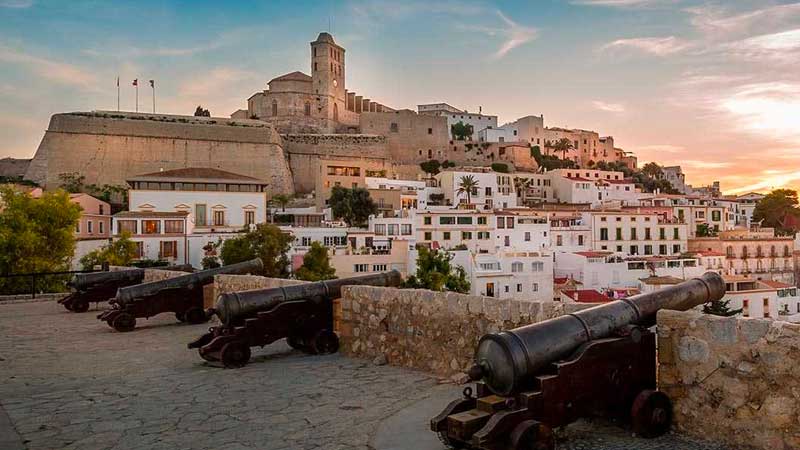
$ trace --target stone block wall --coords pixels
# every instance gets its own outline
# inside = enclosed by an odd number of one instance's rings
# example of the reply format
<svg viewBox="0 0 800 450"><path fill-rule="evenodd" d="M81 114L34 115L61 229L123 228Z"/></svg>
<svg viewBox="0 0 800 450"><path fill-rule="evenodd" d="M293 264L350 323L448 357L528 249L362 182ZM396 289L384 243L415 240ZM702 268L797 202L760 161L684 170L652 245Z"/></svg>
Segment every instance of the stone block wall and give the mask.
<svg viewBox="0 0 800 450"><path fill-rule="evenodd" d="M214 291L213 298L216 299L216 297L223 293L235 292L247 290L275 288L307 283L305 281L286 279L274 278L252 275L240 275L222 274L214 276Z"/></svg>
<svg viewBox="0 0 800 450"><path fill-rule="evenodd" d="M760 319L726 318L691 312L661 311L658 315L659 385L674 401L675 426L678 431L740 448L745 444L748 448L781 450L800 448L800 324Z"/></svg>
<svg viewBox="0 0 800 450"><path fill-rule="evenodd" d="M179 271L164 270L152 269L145 269L143 283L147 283L157 281L173 278L180 276L187 275L187 272Z"/></svg>
<svg viewBox="0 0 800 450"><path fill-rule="evenodd" d="M443 377L456 376L470 367L478 339L485 333L503 330L541 321L586 308L582 305L551 302L532 302L420 290L406 290L365 286L349 286L344 288L342 297L336 310L337 328L340 338L340 351L346 355L363 358L385 358L389 364L420 369Z"/></svg>

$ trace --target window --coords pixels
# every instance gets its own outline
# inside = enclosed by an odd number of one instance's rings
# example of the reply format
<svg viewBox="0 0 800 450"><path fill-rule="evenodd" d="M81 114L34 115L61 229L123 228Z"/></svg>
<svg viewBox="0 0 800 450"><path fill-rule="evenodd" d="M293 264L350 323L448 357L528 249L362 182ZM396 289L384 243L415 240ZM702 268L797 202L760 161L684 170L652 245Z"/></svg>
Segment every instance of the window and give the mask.
<svg viewBox="0 0 800 450"><path fill-rule="evenodd" d="M255 211L245 211L245 225L250 225L255 223Z"/></svg>
<svg viewBox="0 0 800 450"><path fill-rule="evenodd" d="M376 235L380 235L381 236L386 235L386 225L384 224L376 224L374 227L374 231Z"/></svg>
<svg viewBox="0 0 800 450"><path fill-rule="evenodd" d="M523 263L521 262L513 262L511 266L512 272L513 273L518 273L523 271Z"/></svg>
<svg viewBox="0 0 800 450"><path fill-rule="evenodd" d="M637 240L638 238L637 233L637 229L635 228L631 228L630 232L631 238L631 240Z"/></svg>
<svg viewBox="0 0 800 450"><path fill-rule="evenodd" d="M645 228L645 240L651 240L651 229L649 228Z"/></svg>
<svg viewBox="0 0 800 450"><path fill-rule="evenodd" d="M433 128L428 128L428 134L431 135L433 130L431 129Z"/></svg>
<svg viewBox="0 0 800 450"><path fill-rule="evenodd" d="M355 273L359 273L368 272L369 268L369 264L355 264L354 267L354 271Z"/></svg>
<svg viewBox="0 0 800 450"><path fill-rule="evenodd" d="M718 210L713 210L712 213L712 221L720 221L721 219L721 212Z"/></svg>
<svg viewBox="0 0 800 450"><path fill-rule="evenodd" d="M133 234L137 234L137 229L138 229L136 220L117 220L118 226L118 233L127 232Z"/></svg>
<svg viewBox="0 0 800 450"><path fill-rule="evenodd" d="M510 236L505 236L504 239L504 246L509 247L510 245Z"/></svg>
<svg viewBox="0 0 800 450"><path fill-rule="evenodd" d="M477 220L477 224L480 225L486 225L487 223L487 218L485 217L478 217Z"/></svg>
<svg viewBox="0 0 800 450"><path fill-rule="evenodd" d="M99 228L99 233L102 234L104 233L104 223L105 222L102 221L98 222Z"/></svg>
<svg viewBox="0 0 800 450"><path fill-rule="evenodd" d="M497 220L497 228L500 229L504 229L505 227L505 218L503 217L498 217Z"/></svg>
<svg viewBox="0 0 800 450"><path fill-rule="evenodd" d="M195 225L200 227L207 226L206 208L206 204L195 204Z"/></svg>
<svg viewBox="0 0 800 450"><path fill-rule="evenodd" d="M161 241L160 244L160 251L159 258L173 258L177 257L177 241Z"/></svg>
<svg viewBox="0 0 800 450"><path fill-rule="evenodd" d="M372 268L373 272L383 272L387 271L387 265L385 264L373 264Z"/></svg>
<svg viewBox="0 0 800 450"><path fill-rule="evenodd" d="M680 239L679 228L678 229L677 227L673 229L673 239Z"/></svg>
<svg viewBox="0 0 800 450"><path fill-rule="evenodd" d="M666 238L666 229L662 227L663 228L659 228L659 239L661 240L665 240Z"/></svg>
<svg viewBox="0 0 800 450"><path fill-rule="evenodd" d="M401 234L407 236L412 234L412 228L411 224L401 224Z"/></svg>
<svg viewBox="0 0 800 450"><path fill-rule="evenodd" d="M165 220L164 225L165 233L183 233L184 224L182 220Z"/></svg>
<svg viewBox="0 0 800 450"><path fill-rule="evenodd" d="M630 247L630 255L637 255L638 253L638 246L634 245L633 245L631 246Z"/></svg>
<svg viewBox="0 0 800 450"><path fill-rule="evenodd" d="M432 240L432 232L424 232L424 240L428 241Z"/></svg>
<svg viewBox="0 0 800 450"><path fill-rule="evenodd" d="M80 220L76 222L75 233L80 233Z"/></svg>
<svg viewBox="0 0 800 450"><path fill-rule="evenodd" d="M470 225L474 222L473 221L472 217L457 217L457 224L462 225Z"/></svg>
<svg viewBox="0 0 800 450"><path fill-rule="evenodd" d="M427 216L423 218L423 221L424 225L431 225L432 223L432 218L429 216Z"/></svg>
<svg viewBox="0 0 800 450"><path fill-rule="evenodd" d="M681 252L681 248L680 245L676 245L678 244L674 245L673 246L673 254L677 254Z"/></svg>
<svg viewBox="0 0 800 450"><path fill-rule="evenodd" d="M492 192L491 187L485 187L485 196L491 196L492 194Z"/></svg>
<svg viewBox="0 0 800 450"><path fill-rule="evenodd" d="M94 233L93 232L93 223L90 219L88 222L87 220L87 232L90 234Z"/></svg>
<svg viewBox="0 0 800 450"><path fill-rule="evenodd" d="M470 232L462 232L462 240L471 240L472 238L472 233Z"/></svg>
<svg viewBox="0 0 800 450"><path fill-rule="evenodd" d="M143 220L142 223L142 234L160 234L160 220Z"/></svg>
<svg viewBox="0 0 800 450"><path fill-rule="evenodd" d="M745 317L749 317L749 301L748 299L744 299L743 301L742 314Z"/></svg>
<svg viewBox="0 0 800 450"><path fill-rule="evenodd" d="M608 229L606 228L601 228L600 231L600 240L604 241L607 240L608 240Z"/></svg>
<svg viewBox="0 0 800 450"><path fill-rule="evenodd" d="M540 272L544 271L544 263L540 261L536 261L532 263L532 271L535 272Z"/></svg>
<svg viewBox="0 0 800 450"><path fill-rule="evenodd" d="M451 238L451 233L449 232L443 232L443 240L450 240Z"/></svg>
<svg viewBox="0 0 800 450"><path fill-rule="evenodd" d="M273 100L272 103L272 116L277 116L278 114L278 105L277 100Z"/></svg>
<svg viewBox="0 0 800 450"><path fill-rule="evenodd" d="M616 228L616 237L615 235L616 240L623 240L622 229L623 228Z"/></svg>
<svg viewBox="0 0 800 450"><path fill-rule="evenodd" d="M390 132L398 133L398 127L397 123L391 123L390 126Z"/></svg>
<svg viewBox="0 0 800 450"><path fill-rule="evenodd" d="M763 317L765 318L769 318L770 316L769 303L769 298L763 298Z"/></svg>
<svg viewBox="0 0 800 450"><path fill-rule="evenodd" d="M653 253L652 249L653 251L652 245L645 245L644 248L644 254L647 255L652 255Z"/></svg>
<svg viewBox="0 0 800 450"><path fill-rule="evenodd" d="M522 292L522 284L519 284L519 282L516 286L516 292Z"/></svg>
<svg viewBox="0 0 800 450"><path fill-rule="evenodd" d="M530 232L525 232L524 235L524 241L528 242L532 239L531 238Z"/></svg>
<svg viewBox="0 0 800 450"><path fill-rule="evenodd" d="M557 237L556 235L556 246L562 246L563 244L563 240L562 235L558 235Z"/></svg>
<svg viewBox="0 0 800 450"><path fill-rule="evenodd" d="M539 287L538 283L533 283L532 287L532 291L534 292L538 292L539 288Z"/></svg>
<svg viewBox="0 0 800 450"><path fill-rule="evenodd" d="M440 225L452 225L456 223L455 218L456 217L451 217L445 216L447 217L440 217Z"/></svg>
<svg viewBox="0 0 800 450"><path fill-rule="evenodd" d="M144 254L143 249L143 242L139 241L137 241L136 243L135 241L136 246L135 253L135 258L138 259L142 259Z"/></svg>
<svg viewBox="0 0 800 450"><path fill-rule="evenodd" d="M506 225L508 229L513 229L514 227L514 219L513 217L509 217L506 219L507 225Z"/></svg>
<svg viewBox="0 0 800 450"><path fill-rule="evenodd" d="M666 255L667 253L667 246L663 244L662 244L660 245L659 246L659 255Z"/></svg>
<svg viewBox="0 0 800 450"><path fill-rule="evenodd" d="M388 224L388 232L387 234L391 236L397 236L399 233L399 224Z"/></svg>
<svg viewBox="0 0 800 450"><path fill-rule="evenodd" d="M478 232L477 237L480 240L486 240L490 239L490 233L488 232Z"/></svg>
<svg viewBox="0 0 800 450"><path fill-rule="evenodd" d="M224 226L225 224L225 211L221 210L217 210L213 211L213 225L216 226Z"/></svg>
<svg viewBox="0 0 800 450"><path fill-rule="evenodd" d="M578 235L578 245L580 246L584 245L584 236L582 235Z"/></svg>

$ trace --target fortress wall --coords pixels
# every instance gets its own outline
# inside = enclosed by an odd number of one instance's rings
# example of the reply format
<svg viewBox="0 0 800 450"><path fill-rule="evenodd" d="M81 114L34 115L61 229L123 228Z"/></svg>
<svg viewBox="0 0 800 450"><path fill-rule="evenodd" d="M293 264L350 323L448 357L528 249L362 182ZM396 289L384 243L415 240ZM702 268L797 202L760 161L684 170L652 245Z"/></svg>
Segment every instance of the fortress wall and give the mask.
<svg viewBox="0 0 800 450"><path fill-rule="evenodd" d="M284 148L289 157L289 161L294 181L294 191L304 193L313 192L320 167L320 160L365 160L391 166L391 162L386 147L386 140L383 136L343 134L282 134Z"/></svg>
<svg viewBox="0 0 800 450"><path fill-rule="evenodd" d="M31 159L2 158L0 161L0 176L13 178L18 177L23 177L30 163Z"/></svg>
<svg viewBox="0 0 800 450"><path fill-rule="evenodd" d="M26 178L50 187L58 185L60 173L77 172L85 176L86 184L101 184L124 185L127 178L146 173L188 167L209 167L258 178L268 181L270 192L293 192L291 173L281 145L280 137L269 124L257 121L121 113L73 113L54 115L42 141L26 173Z"/></svg>

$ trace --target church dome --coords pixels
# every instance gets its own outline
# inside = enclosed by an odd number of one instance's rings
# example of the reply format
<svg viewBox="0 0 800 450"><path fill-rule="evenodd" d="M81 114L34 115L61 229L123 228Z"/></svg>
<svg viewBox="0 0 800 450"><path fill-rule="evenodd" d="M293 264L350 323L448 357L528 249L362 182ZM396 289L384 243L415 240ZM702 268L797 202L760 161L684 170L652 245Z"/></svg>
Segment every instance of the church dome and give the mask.
<svg viewBox="0 0 800 450"><path fill-rule="evenodd" d="M316 43L320 43L324 42L326 43L335 44L334 40L331 34L330 34L326 32L321 32L315 42Z"/></svg>

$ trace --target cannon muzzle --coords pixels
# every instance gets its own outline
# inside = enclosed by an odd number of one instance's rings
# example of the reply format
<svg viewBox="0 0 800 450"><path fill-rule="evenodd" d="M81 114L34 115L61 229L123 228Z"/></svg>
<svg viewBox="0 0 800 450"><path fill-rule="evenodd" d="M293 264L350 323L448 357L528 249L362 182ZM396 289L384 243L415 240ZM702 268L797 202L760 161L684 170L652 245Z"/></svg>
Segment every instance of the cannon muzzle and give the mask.
<svg viewBox="0 0 800 450"><path fill-rule="evenodd" d="M483 379L491 391L499 395L509 395L530 384L535 373L549 364L566 357L583 344L595 339L605 338L630 325L650 326L654 324L657 311L661 309L687 310L705 303L721 299L725 293L725 284L720 274L708 272L701 277L650 293L637 295L626 299L618 300L538 323L506 331L484 335L480 340L475 355L475 364L469 374L472 379Z"/></svg>

